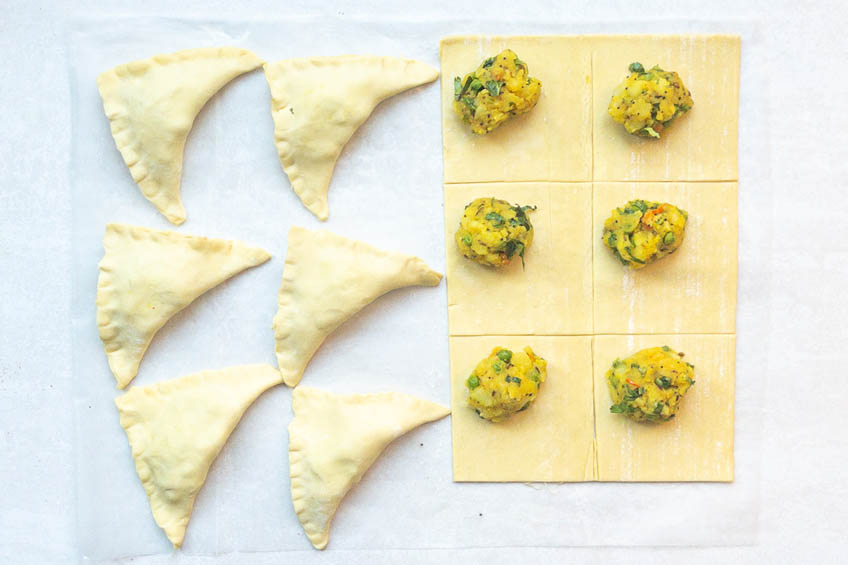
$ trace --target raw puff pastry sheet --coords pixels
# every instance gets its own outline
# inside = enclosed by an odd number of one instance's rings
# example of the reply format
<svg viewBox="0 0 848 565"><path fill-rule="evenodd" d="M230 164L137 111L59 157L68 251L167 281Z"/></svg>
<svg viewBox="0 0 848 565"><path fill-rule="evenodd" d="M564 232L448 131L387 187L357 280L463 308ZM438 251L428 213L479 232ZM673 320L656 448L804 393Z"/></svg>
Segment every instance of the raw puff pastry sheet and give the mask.
<svg viewBox="0 0 848 565"><path fill-rule="evenodd" d="M592 188L590 183L476 183L472 184L448 184L444 186L446 225L446 269L450 276L448 288L448 310L450 335L496 334L501 335L571 335L592 333L592 267L591 208ZM465 206L479 197L493 197L506 200L515 205L534 205L538 210L527 213L534 227L534 238L525 255L524 264L518 259L497 271L462 257L455 243L454 236ZM555 224L554 219L568 217L568 222Z"/></svg>
<svg viewBox="0 0 848 565"><path fill-rule="evenodd" d="M733 478L734 349L737 269L737 125L740 40L736 36L451 37L442 41L442 108L448 307L452 378L454 481L486 481L727 481ZM609 396L602 378L613 359L635 353L634 343L675 346L676 338L685 339L687 359L696 364L696 383L680 411L691 415L655 429L609 414ZM485 137L472 134L452 110L454 76L462 76L503 48L512 48L542 82L542 95L536 108ZM495 344L518 348L528 344L549 361L549 377L533 408L497 425L481 421L465 404L464 379ZM691 214L685 242L676 254L634 273L621 266L600 241L603 222L613 208L635 197L677 203ZM678 71L695 98L695 107L657 141L633 137L607 115L607 107L614 88L627 74L627 66L634 61ZM540 207L529 215L536 233L522 272L520 261L497 273L460 257L453 237L465 204L482 195ZM542 435L510 448L522 455L512 459L489 458L481 446L509 444L510 425ZM709 433L690 422L712 410L725 416L719 430ZM632 459L641 439L647 446L665 444L659 462ZM562 432L569 417L591 432L590 464L586 464L587 440ZM565 355L557 340L574 340L586 334L587 355ZM547 446L545 438L556 431L570 438ZM599 334L669 334L679 335L635 336ZM688 434L679 428L690 421Z"/></svg>

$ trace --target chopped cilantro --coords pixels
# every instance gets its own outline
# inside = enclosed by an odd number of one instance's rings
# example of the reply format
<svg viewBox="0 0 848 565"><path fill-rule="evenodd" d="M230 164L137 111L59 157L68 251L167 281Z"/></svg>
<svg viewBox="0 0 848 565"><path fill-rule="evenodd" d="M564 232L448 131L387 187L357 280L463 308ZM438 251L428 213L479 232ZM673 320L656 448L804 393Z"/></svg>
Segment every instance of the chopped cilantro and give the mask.
<svg viewBox="0 0 848 565"><path fill-rule="evenodd" d="M634 400L638 398L644 394L645 390L642 386L637 388L629 388L625 393L625 398L628 400Z"/></svg>
<svg viewBox="0 0 848 565"><path fill-rule="evenodd" d="M622 402L617 404L613 404L610 408L610 413L623 414L632 413L635 411L634 407L626 402Z"/></svg>
<svg viewBox="0 0 848 565"><path fill-rule="evenodd" d="M471 73L466 79L464 84L460 90L455 94L455 98L457 101L461 100L466 91L468 90L473 80L477 78ZM456 86L456 80L455 83Z"/></svg>
<svg viewBox="0 0 848 565"><path fill-rule="evenodd" d="M501 227L505 224L505 219L499 214L495 212L489 212L485 217L486 220L490 222L496 227Z"/></svg>
<svg viewBox="0 0 848 565"><path fill-rule="evenodd" d="M671 380L665 376L661 376L656 378L654 382L661 389L667 389L671 387Z"/></svg>
<svg viewBox="0 0 848 565"><path fill-rule="evenodd" d="M504 252L509 260L517 253L521 257L523 263L524 254L526 247L524 243L518 240L508 240L504 246Z"/></svg>
<svg viewBox="0 0 848 565"><path fill-rule="evenodd" d="M485 86L489 93L493 97L497 97L500 92L500 85L497 81L491 80L487 80Z"/></svg>
<svg viewBox="0 0 848 565"><path fill-rule="evenodd" d="M635 200L631 202L632 206L638 209L643 213L647 211L647 207L646 203L642 200Z"/></svg>

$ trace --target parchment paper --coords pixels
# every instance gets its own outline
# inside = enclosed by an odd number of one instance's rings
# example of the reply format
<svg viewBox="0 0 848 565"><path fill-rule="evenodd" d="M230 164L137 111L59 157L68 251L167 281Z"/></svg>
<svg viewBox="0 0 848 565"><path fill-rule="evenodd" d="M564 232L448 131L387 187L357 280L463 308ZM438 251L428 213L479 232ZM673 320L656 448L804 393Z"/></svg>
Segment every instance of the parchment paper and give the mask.
<svg viewBox="0 0 848 565"><path fill-rule="evenodd" d="M755 25L736 22L645 22L629 24L362 20L341 16L334 18L295 17L282 21L229 22L175 19L79 20L68 23L73 122L71 174L74 208L73 351L78 527L80 557L95 560L172 552L170 544L153 520L112 401L118 394L97 334L94 302L104 226L111 221L174 229L140 194L115 147L96 87L96 75L114 65L164 52L199 46L234 45L250 48L266 60L315 55L370 53L416 58L438 67L439 38L452 33L526 34L727 32L743 36L740 124L740 250L736 422L736 481L731 484L454 484L451 480L450 419L420 428L390 446L343 502L334 522L329 550L531 546L665 545L678 546L753 544L758 530L762 394L769 365L757 331L768 318L769 277L765 262L772 229L771 200L765 156L765 78L759 71L760 46ZM382 103L352 139L339 160L330 190L330 220L323 225L301 206L282 171L275 151L268 88L261 70L233 81L201 111L187 142L182 183L188 219L179 232L240 239L269 249L274 259L214 289L168 323L156 336L133 384L143 385L208 368L274 361L272 322L290 225L324 228L380 246L419 255L436 269L444 270L441 152L438 84L427 85ZM300 551L309 547L292 509L289 492L286 428L291 418L289 389L279 387L265 394L247 413L218 458L197 500L182 551L191 554ZM445 286L434 289L405 289L381 298L331 335L309 365L303 383L343 392L396 390L449 404L449 386Z"/></svg>

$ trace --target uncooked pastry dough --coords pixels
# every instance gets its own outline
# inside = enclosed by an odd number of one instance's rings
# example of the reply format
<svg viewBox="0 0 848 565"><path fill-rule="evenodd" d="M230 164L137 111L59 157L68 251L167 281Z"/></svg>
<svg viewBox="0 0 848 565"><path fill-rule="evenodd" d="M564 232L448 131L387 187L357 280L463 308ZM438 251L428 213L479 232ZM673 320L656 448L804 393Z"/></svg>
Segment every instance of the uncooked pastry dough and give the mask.
<svg viewBox="0 0 848 565"><path fill-rule="evenodd" d="M138 475L147 494L155 521L164 531L175 547L181 546L197 493L204 484L209 468L248 407L267 389L282 382L279 372L270 366L264 364L232 367L219 370L205 371L143 387L133 387L125 394L115 399L120 415L120 423L126 432Z"/></svg>
<svg viewBox="0 0 848 565"><path fill-rule="evenodd" d="M595 479L592 390L592 336L478 336L474 337L450 337L451 391L453 458L453 479L458 482L471 481L501 482L512 481L590 481ZM548 362L547 378L531 408L513 415L503 422L492 423L482 419L466 403L467 389L463 384L480 359L498 345L518 352L527 345Z"/></svg>
<svg viewBox="0 0 848 565"><path fill-rule="evenodd" d="M278 363L286 385L294 387L299 383L308 362L326 337L347 319L380 296L392 290L409 286L438 286L442 276L431 269L418 257L380 250L362 242L351 240L327 231L312 231L296 226L289 230L287 255L278 300L278 311L274 318L275 346Z"/></svg>
<svg viewBox="0 0 848 565"><path fill-rule="evenodd" d="M735 339L737 256L737 134L740 39L728 36L474 37L446 38L442 43L442 106L449 317L452 374L454 479L458 481L600 480L732 480L733 355L726 346ZM709 361L697 361L695 394L701 385L698 373L720 375L699 392L715 406L724 419L714 430L702 431L712 417L698 421L698 438L688 437L685 450L677 442L654 463L629 461L623 455L641 446L636 435L645 433L643 456L656 445L650 431L629 427L622 442L602 431L608 412L606 385L597 385L582 399L601 403L592 462L564 473L565 461L586 461L585 443L558 442L540 446L536 436L516 433L507 449L508 430L482 428L480 436L491 442L482 448L472 426L486 424L464 406L464 381L475 362L495 345L518 347L528 344L548 361L549 378L534 408L518 415L517 423L541 415L546 394L555 390L555 370L570 373L575 357L564 367L534 339L568 339L565 334L592 334L595 345L609 339L642 340L600 333L669 334L668 345ZM483 137L472 135L451 110L454 78L506 47L515 50L542 82L542 96L534 111ZM539 196L539 210L531 216L537 237L526 255L527 271L514 264L509 271L493 273L460 258L451 236L464 206L476 196L492 195L523 204L534 204L532 195L548 185L549 203ZM691 213L686 239L679 252L637 273L624 269L600 242L603 220L613 207L635 197L672 202ZM696 106L659 141L628 135L606 112L612 92L634 60L678 71L694 97ZM576 197L580 190L563 182L595 180L589 204ZM555 413L535 427L543 433L561 426L562 413ZM619 345L613 358L642 348ZM583 240L581 225L590 215L594 223ZM602 378L612 360L591 369ZM571 186L576 194L557 193L559 186ZM577 399L562 398L569 411ZM526 446L521 440L533 436L535 441ZM672 452L684 453L683 459L668 456ZM488 451L502 455L487 461ZM565 256L576 248L584 255ZM465 351L477 339L481 346ZM647 335L645 347L656 343ZM723 335L684 335L697 332Z"/></svg>
<svg viewBox="0 0 848 565"><path fill-rule="evenodd" d="M595 425L599 480L604 481L733 481L735 335L658 335L612 336L595 336L594 351ZM674 419L660 424L640 423L610 412L611 402L604 375L616 358L623 358L645 348L666 345L685 354L684 360L695 365L694 384L682 400L680 409Z"/></svg>
<svg viewBox="0 0 848 565"><path fill-rule="evenodd" d="M591 42L587 37L487 37L474 36L446 38L441 43L441 62L442 122L445 183L497 181L590 181L592 170L592 121ZM530 74L542 82L541 97L533 111L509 121L491 133L481 136L472 133L467 125L453 112L454 77L463 76L477 68L483 60L506 49L511 49L529 66Z"/></svg>
<svg viewBox="0 0 848 565"><path fill-rule="evenodd" d="M292 501L298 517L309 539L315 548L324 549L328 542L331 521L342 499L352 486L358 482L389 443L422 424L440 419L451 413L446 407L401 393L384 393L340 395L308 387L298 387L292 393L292 404L294 417L289 427L289 453Z"/></svg>
<svg viewBox="0 0 848 565"><path fill-rule="evenodd" d="M708 35L664 36L610 36L593 38L594 172L594 181L654 180L659 181L730 181L738 179L737 154L740 38L736 36ZM674 123L673 127L660 140L641 138L629 134L609 116L607 109L615 87L627 76L629 63L640 61L647 69L655 65L678 72L694 100L694 107Z"/></svg>
<svg viewBox="0 0 848 565"><path fill-rule="evenodd" d="M134 179L145 197L175 225L185 222L186 214L180 198L180 182L185 142L197 114L210 98L232 79L261 65L263 61L247 50L231 47L186 50L120 65L98 76L98 87L115 142Z"/></svg>
<svg viewBox="0 0 848 565"><path fill-rule="evenodd" d="M104 240L105 254L99 265L97 296L97 321L100 337L104 344L109 364L120 389L124 388L135 376L142 358L155 334L169 319L205 292L247 268L266 262L271 256L262 249L249 247L238 241L214 239L121 224L107 224Z"/></svg>
<svg viewBox="0 0 848 565"><path fill-rule="evenodd" d="M596 333L735 333L737 271L737 183L594 183L594 324ZM634 198L673 203L689 213L684 242L676 252L640 270L629 270L604 246L601 237L604 221L613 209Z"/></svg>
<svg viewBox="0 0 848 565"><path fill-rule="evenodd" d="M448 310L450 335L531 335L592 334L592 278L591 183L477 183L445 185L446 270L450 275L448 281ZM524 264L516 260L506 267L495 270L464 259L453 241L453 236L466 205L476 198L493 196L516 204L537 206L536 211L527 213L534 227L534 243L527 249ZM480 351L477 358L485 356L489 351Z"/></svg>
<svg viewBox="0 0 848 565"><path fill-rule="evenodd" d="M348 140L382 100L409 89L435 80L438 76L437 70L421 62L390 57L347 55L344 56L291 59L266 64L264 68L271 93L271 107L275 128L275 142L283 168L294 190L305 206L321 220L326 220L328 216L327 193L336 161Z"/></svg>

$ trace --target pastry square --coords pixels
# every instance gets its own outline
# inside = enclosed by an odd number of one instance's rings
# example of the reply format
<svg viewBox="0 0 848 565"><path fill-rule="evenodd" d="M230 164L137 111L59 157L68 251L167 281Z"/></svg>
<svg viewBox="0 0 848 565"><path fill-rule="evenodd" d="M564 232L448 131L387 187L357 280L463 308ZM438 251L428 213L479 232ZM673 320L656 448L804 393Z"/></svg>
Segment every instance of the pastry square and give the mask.
<svg viewBox="0 0 848 565"><path fill-rule="evenodd" d="M601 335L594 338L595 429L597 446L598 481L704 481L729 482L734 480L734 454L735 335ZM623 358L645 348L664 345L685 353L685 360L695 365L695 383L682 400L680 410L674 419L661 424L639 423L609 411L611 403L605 377L606 372L617 358Z"/></svg>
<svg viewBox="0 0 848 565"><path fill-rule="evenodd" d="M591 181L592 129L591 105L592 99L590 43L584 38L544 36L536 37L490 37L471 36L446 38L441 43L441 70L444 176L444 183L500 181ZM461 77L474 70L488 57L495 55L508 47L529 65L530 76L540 79L542 86L541 96L536 106L528 113L511 119L489 134L477 136L453 111L454 77Z"/></svg>
<svg viewBox="0 0 848 565"><path fill-rule="evenodd" d="M597 334L645 333L650 334L679 333L734 333L736 324L737 256L737 183L632 183L595 183L593 194L594 219L592 236L594 251L594 327ZM613 209L635 198L675 204L689 213L683 245L674 253L635 272L624 266L602 242L603 223Z"/></svg>
<svg viewBox="0 0 848 565"><path fill-rule="evenodd" d="M476 336L478 337L450 337L453 479L457 482L479 481L490 482L540 482L589 481L594 479L595 465L593 430L591 336L537 336ZM528 346L548 361L548 375L535 402L530 408L499 423L492 423L481 418L466 403L465 380L480 360L488 356L496 345L518 350Z"/></svg>
<svg viewBox="0 0 848 565"><path fill-rule="evenodd" d="M624 36L596 37L592 39L593 131L593 180L616 181L634 180L647 181L665 180L729 181L738 179L737 156L739 77L740 73L740 38L736 36L706 35L681 36ZM677 119L661 139L647 139L628 134L623 127L609 116L607 109L615 87L628 75L628 66L633 62L641 62L646 69L658 65L666 70L678 72L685 86L691 91L694 102L693 109Z"/></svg>
<svg viewBox="0 0 848 565"><path fill-rule="evenodd" d="M567 335L592 333L592 300L591 185L587 183L486 183L445 185L446 258L449 328L450 335ZM478 197L495 197L516 204L537 206L536 212L527 213L534 227L534 243L527 249L523 268L520 258L515 258L510 265L497 269L484 266L462 256L453 238L466 205Z"/></svg>

